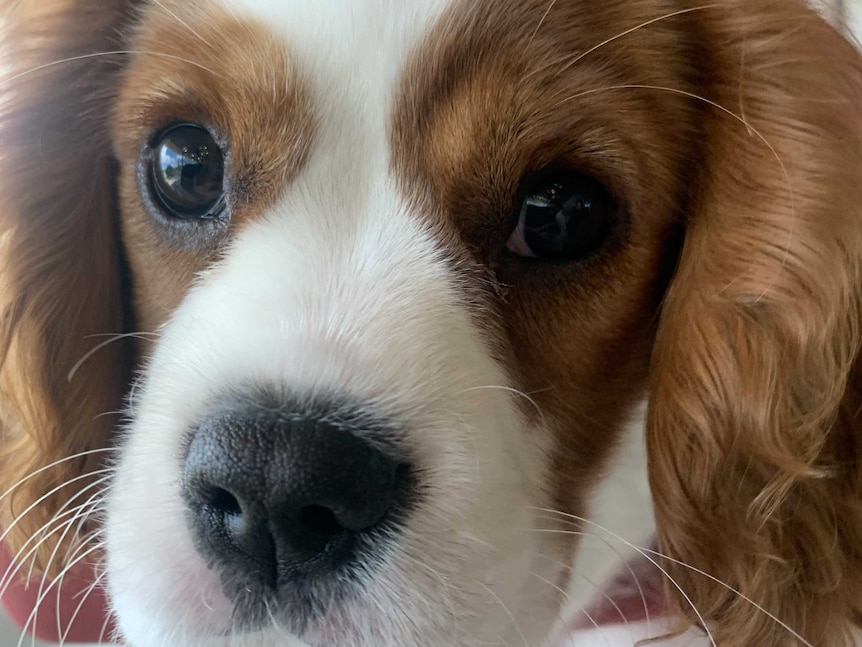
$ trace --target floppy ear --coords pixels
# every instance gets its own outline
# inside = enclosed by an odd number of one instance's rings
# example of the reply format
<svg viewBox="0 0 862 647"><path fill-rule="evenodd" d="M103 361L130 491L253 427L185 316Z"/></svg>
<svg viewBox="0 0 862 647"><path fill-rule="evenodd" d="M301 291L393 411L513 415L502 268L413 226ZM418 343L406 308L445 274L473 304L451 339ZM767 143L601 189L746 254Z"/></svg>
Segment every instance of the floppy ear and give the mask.
<svg viewBox="0 0 862 647"><path fill-rule="evenodd" d="M726 0L692 19L693 35L701 52L699 89L705 102L706 152L677 272L665 298L653 359L651 402L647 425L650 469L661 547L667 555L711 574L740 593L677 563L667 561L668 572L684 589L721 647L780 647L804 643L768 615L772 614L813 645L844 646L851 621L862 613L862 403L857 363L860 338L862 279L862 68L858 52L800 2L789 0ZM696 623L701 619L673 586L667 587L685 616Z"/></svg>
<svg viewBox="0 0 862 647"><path fill-rule="evenodd" d="M111 344L83 359L107 334L123 332L123 287L114 200L112 157L107 125L110 94L121 64L117 57L96 54L117 49L117 30L129 3L106 0L27 0L5 7L0 110L0 356L0 493L19 483L3 501L0 525L9 530L8 541L13 552L91 480L78 478L102 463L104 455L92 454L46 467L70 456L108 446L128 379L128 364L122 344ZM83 503L96 491L92 488L68 507ZM52 552L51 540L40 549L41 560ZM49 495L26 514L21 514L44 495Z"/></svg>

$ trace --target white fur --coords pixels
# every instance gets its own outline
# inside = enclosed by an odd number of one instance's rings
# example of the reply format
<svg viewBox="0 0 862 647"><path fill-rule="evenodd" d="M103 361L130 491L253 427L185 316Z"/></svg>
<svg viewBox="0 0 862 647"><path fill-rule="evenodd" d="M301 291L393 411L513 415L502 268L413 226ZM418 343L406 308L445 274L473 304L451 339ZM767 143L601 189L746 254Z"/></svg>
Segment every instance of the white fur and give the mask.
<svg viewBox="0 0 862 647"><path fill-rule="evenodd" d="M271 647L284 644L285 634L276 625L253 636L225 637L232 606L195 552L186 529L179 492L181 438L209 398L242 381L272 382L303 394L330 389L410 418L409 432L428 492L385 565L368 584L363 598L342 605L304 639L314 644L435 647L489 644L537 645L556 614L553 588L530 572L552 580L558 575L536 556L553 550L540 535L526 531L534 524L532 506L543 506L541 461L509 392L510 383L473 321L455 273L418 214L411 213L389 173L387 126L395 84L410 47L425 33L445 3L390 0L349 4L332 0L225 0L232 12L257 16L284 38L314 86L318 133L309 164L274 207L240 235L221 264L205 273L167 323L139 389L107 515L108 583L122 635L133 646L178 645L185 647Z"/></svg>
<svg viewBox="0 0 862 647"><path fill-rule="evenodd" d="M601 587L626 563L638 556L638 550L627 542L640 546L645 546L655 534L654 510L648 483L646 445L644 428L647 404L644 400L625 429L612 462L591 496L587 523L584 528L586 534L582 539L574 562L569 601L570 609L575 612L601 597Z"/></svg>

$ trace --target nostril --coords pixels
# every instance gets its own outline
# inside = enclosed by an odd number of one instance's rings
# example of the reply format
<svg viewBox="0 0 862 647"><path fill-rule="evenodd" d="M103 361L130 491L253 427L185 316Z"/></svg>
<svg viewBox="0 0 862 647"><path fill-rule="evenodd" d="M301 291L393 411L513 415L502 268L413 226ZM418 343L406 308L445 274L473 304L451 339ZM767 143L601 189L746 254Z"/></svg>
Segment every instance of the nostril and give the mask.
<svg viewBox="0 0 862 647"><path fill-rule="evenodd" d="M237 498L231 493L223 488L213 487L204 495L203 506L213 511L229 516L238 516L242 514L243 510Z"/></svg>
<svg viewBox="0 0 862 647"><path fill-rule="evenodd" d="M414 492L414 471L403 453L371 441L381 424L331 424L323 418L272 413L268 410L219 414L203 421L192 437L185 460L182 487L188 519L200 552L214 565L224 569L228 584L251 581L274 589L289 583L297 584L330 575L341 578L339 568L375 550L389 539L389 527L398 527Z"/></svg>
<svg viewBox="0 0 862 647"><path fill-rule="evenodd" d="M339 524L333 511L323 506L317 505L310 505L301 509L299 515L299 524L305 529L321 536L334 536L346 530Z"/></svg>

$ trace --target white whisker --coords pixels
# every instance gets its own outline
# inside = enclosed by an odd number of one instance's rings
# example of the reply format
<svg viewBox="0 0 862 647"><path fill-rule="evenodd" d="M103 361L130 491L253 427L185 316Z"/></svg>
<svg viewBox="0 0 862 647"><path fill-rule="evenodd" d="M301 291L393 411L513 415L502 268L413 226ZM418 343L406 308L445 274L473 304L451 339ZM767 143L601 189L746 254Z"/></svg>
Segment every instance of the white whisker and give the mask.
<svg viewBox="0 0 862 647"><path fill-rule="evenodd" d="M67 381L71 382L82 365L100 350L116 342L130 338L141 339L148 339L147 335L156 335L154 333L130 332L130 333L111 334L107 339L99 343L85 353L72 367L67 375ZM91 337L104 336L102 335L94 335Z"/></svg>
<svg viewBox="0 0 862 647"><path fill-rule="evenodd" d="M97 492L85 502L67 511L64 510L68 505L92 487L97 487L99 483L109 477L104 477L98 481L85 487L63 505L51 519L29 537L13 558L0 580L0 599L4 595L8 587L26 562L30 561L31 565L25 580L29 582L32 577L36 554L41 545L62 528L66 523L57 526L46 535L49 526L70 515L74 516L68 523L72 524L78 519L87 517L100 501L92 501L103 493ZM26 554L22 556L23 552L37 537L41 537L36 543Z"/></svg>
<svg viewBox="0 0 862 647"><path fill-rule="evenodd" d="M742 124L752 134L764 144L778 163L781 170L788 193L790 204L791 216L787 234L787 240L783 247L783 254L780 269L785 269L790 255L790 247L796 231L796 193L787 168L784 162L771 142L745 118L726 107L712 100L692 92L676 88L645 84L622 84L613 86L607 86L585 90L560 100L555 107L567 102L590 95L607 91L627 89L638 89L665 92L693 99L707 104L719 110ZM778 278L777 274L753 302L758 304L774 286Z"/></svg>
<svg viewBox="0 0 862 647"><path fill-rule="evenodd" d="M537 508L537 510L560 515L585 523L592 525L602 531L635 550L659 569L666 578L670 581L683 597L692 609L699 621L709 640L712 647L718 647L706 622L701 613L694 604L687 592L670 575L658 562L637 546L621 537L621 536L593 521L585 518L555 510L544 508ZM569 534L582 534L581 531L556 530L550 529L545 530L541 529L528 529L528 531Z"/></svg>
<svg viewBox="0 0 862 647"><path fill-rule="evenodd" d="M525 647L530 647L513 613L505 604L499 596L489 587L483 583L479 582L479 585L488 592L501 607L510 619L522 642Z"/></svg>
<svg viewBox="0 0 862 647"><path fill-rule="evenodd" d="M43 502L54 494L74 483L86 479L103 474L114 472L115 468L111 467L85 473L68 480L52 489L40 497L26 508L22 513L18 514L0 536L0 544L8 537L9 533L20 521L24 517Z"/></svg>
<svg viewBox="0 0 862 647"><path fill-rule="evenodd" d="M106 452L119 451L119 448L113 447L106 447L97 449L89 450L72 455L55 461L32 472L18 481L7 489L3 494L0 494L0 501L3 501L19 487L36 476L64 463L81 458L91 456L95 454Z"/></svg>
<svg viewBox="0 0 862 647"><path fill-rule="evenodd" d="M498 390L510 393L524 399L535 409L544 426L546 423L544 414L536 401L531 395L512 387L501 385L483 385L464 389L459 393L468 393L483 390Z"/></svg>
<svg viewBox="0 0 862 647"><path fill-rule="evenodd" d="M807 647L814 647L811 643L806 640L794 630L786 623L767 610L761 605L733 587L710 574L698 568L657 551L647 548L643 548L644 551L655 555L692 571L720 585L735 594L771 619Z"/></svg>
<svg viewBox="0 0 862 647"><path fill-rule="evenodd" d="M100 631L97 643L98 645L102 645L104 642L108 627L110 625L112 618L110 614L106 614L105 620Z"/></svg>
<svg viewBox="0 0 862 647"><path fill-rule="evenodd" d="M615 600L598 584L572 567L561 562L552 557L540 554L540 556L553 562L557 565L568 571L573 575L578 577L583 580L601 594L601 595L616 611L631 636L631 630L629 621ZM646 606L645 597L641 590L641 598ZM647 634L651 636L651 631L648 625ZM567 602L571 597L566 594ZM601 540L606 541L605 539L595 536ZM588 536L585 532L584 537Z"/></svg>
<svg viewBox="0 0 862 647"><path fill-rule="evenodd" d="M525 49L525 53L529 53L529 51L533 43L541 28L545 23L550 13L557 2L557 0L551 0L546 10L542 16L538 24L532 34Z"/></svg>
<svg viewBox="0 0 862 647"><path fill-rule="evenodd" d="M65 630L61 632L59 608L57 612L58 634L60 638L59 644L61 647L66 644L66 641L71 630L86 601L96 588L99 587L106 574L104 571L98 575L90 585L76 607L68 622ZM60 601L60 594L58 590L57 600Z"/></svg>
<svg viewBox="0 0 862 647"><path fill-rule="evenodd" d="M639 594L641 600L647 627L647 633L651 636L652 628L652 620L645 594L639 578L637 576L628 560L624 558L618 549L605 537L592 533L582 531L581 536L585 538L594 538L600 541L615 554L628 572L634 582ZM590 582L584 575L575 571L573 567L567 566L561 562L557 562L562 566L587 581ZM615 602L605 593L603 593L610 603L616 607ZM575 523L565 518L564 521L574 526L579 527ZM541 555L547 559L552 559L550 556ZM553 518L559 522L559 516Z"/></svg>
<svg viewBox="0 0 862 647"><path fill-rule="evenodd" d="M85 503L80 506L76 506L80 513L75 519L80 519L75 535L79 534L84 522L101 503L100 497L104 496L104 491L100 489L89 497ZM90 490L100 488L100 486L111 478L111 473L96 480L95 482L87 484L82 488L72 497L61 506L55 513L55 519L57 514L63 512L68 505ZM31 569L28 575L28 580L32 575L33 563L31 563Z"/></svg>
<svg viewBox="0 0 862 647"><path fill-rule="evenodd" d="M651 554L679 565L711 580L733 593L762 613L789 633L806 647L815 647L795 631L792 627L759 604L735 588L711 574L661 552L645 547L638 546L626 540L610 530L593 521L574 515L560 511L548 509L540 509L538 510L567 518L574 521L587 523L608 534L615 539L637 551L667 575L666 571L647 555ZM585 535L584 531L579 531L575 534ZM575 533L575 531L562 531L568 533ZM675 583L672 578L669 578L671 582Z"/></svg>
<svg viewBox="0 0 862 647"><path fill-rule="evenodd" d="M80 509L76 508L65 513L61 517L73 515L72 519L70 519L60 522L60 518L54 518L44 525L57 523L56 527L42 540L28 550L26 554L21 556L22 553L33 539L35 535L30 537L23 547L17 553L5 571L0 582L0 600L8 593L8 589L16 579L25 563L31 559L43 542L67 526L73 525L76 520ZM32 571L25 580L21 580L28 583L32 577Z"/></svg>
<svg viewBox="0 0 862 647"><path fill-rule="evenodd" d="M605 46L630 34L657 23L682 15L690 13L719 7L721 5L715 4L709 4L696 7L675 11L649 20L639 24L599 43L576 56L563 65L557 72L562 72L568 70L586 57ZM557 66L562 62L567 60L568 56L551 62L540 67L525 76L525 79L530 77L551 67Z"/></svg>
<svg viewBox="0 0 862 647"><path fill-rule="evenodd" d="M75 567L93 553L104 548L104 543L98 543L82 554L64 568L38 598L22 629L21 636L16 647L22 647L24 639L32 623L35 627L35 625L39 610L45 598L64 577Z"/></svg>
<svg viewBox="0 0 862 647"><path fill-rule="evenodd" d="M596 621L586 609L581 609L578 611L585 615L588 620L594 627L602 637L604 641L609 647L613 647ZM538 574L532 572L531 574L538 578L538 579L552 587L558 591L564 596L566 600L569 600L569 595L557 585Z"/></svg>
<svg viewBox="0 0 862 647"><path fill-rule="evenodd" d="M174 18L178 23L184 27L212 50L215 50L212 44L205 39L186 22L179 17L176 13L167 7L159 0L151 0L157 5Z"/></svg>
<svg viewBox="0 0 862 647"><path fill-rule="evenodd" d="M201 64L182 57L160 52L137 50L116 50L84 54L50 62L27 70L4 79L0 83L0 87L6 84L14 82L31 74L64 64L69 63L102 57L124 55L147 55L165 58L175 60L189 64L204 70L213 75L220 78L222 76Z"/></svg>
<svg viewBox="0 0 862 647"><path fill-rule="evenodd" d="M62 533L55 545L47 562L45 568L45 572L49 572L58 554L60 548L77 519L77 517L70 520L66 528ZM59 621L60 603L63 583L65 578L61 577L58 583L56 594L58 633L60 629ZM42 600L44 599L43 593L47 579L43 578L40 583L37 595L37 599ZM34 610L38 609L41 605L37 605ZM71 559L67 554L67 562ZM86 541L81 545L87 545ZM97 502L96 508L99 502Z"/></svg>

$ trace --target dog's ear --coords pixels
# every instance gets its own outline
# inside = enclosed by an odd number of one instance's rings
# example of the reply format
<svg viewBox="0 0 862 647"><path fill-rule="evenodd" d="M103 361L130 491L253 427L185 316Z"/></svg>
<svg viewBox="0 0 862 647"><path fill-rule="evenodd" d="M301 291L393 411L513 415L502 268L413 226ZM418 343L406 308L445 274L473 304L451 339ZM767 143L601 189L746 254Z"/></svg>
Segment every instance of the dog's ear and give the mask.
<svg viewBox="0 0 862 647"><path fill-rule="evenodd" d="M729 0L690 15L692 37L700 52L698 71L707 139L700 180L694 186L682 255L662 309L652 368L651 402L647 425L650 472L661 548L668 556L706 572L724 584L670 560L667 571L691 599L686 601L673 584L667 587L688 619L707 624L721 647L772 647L805 644L792 630L814 645L843 646L850 619L862 613L862 408L856 366L860 341L862 272L862 66L856 49L800 2L789 0Z"/></svg>
<svg viewBox="0 0 862 647"><path fill-rule="evenodd" d="M10 491L2 501L1 525L14 552L68 503L64 513L86 503L96 491L95 487L73 498L94 479L83 477L105 459L92 451L108 446L129 373L123 343L112 344L90 353L108 335L123 332L123 287L112 177L112 157L107 125L110 99L124 57L107 53L118 49L118 28L129 12L128 2L105 0L26 0L4 6L2 75L0 85L0 377L0 492ZM44 529L56 539L70 526L71 512ZM41 558L50 555L54 541L48 540L39 551Z"/></svg>

